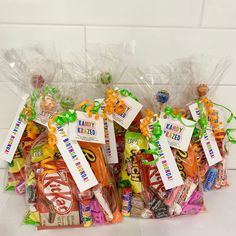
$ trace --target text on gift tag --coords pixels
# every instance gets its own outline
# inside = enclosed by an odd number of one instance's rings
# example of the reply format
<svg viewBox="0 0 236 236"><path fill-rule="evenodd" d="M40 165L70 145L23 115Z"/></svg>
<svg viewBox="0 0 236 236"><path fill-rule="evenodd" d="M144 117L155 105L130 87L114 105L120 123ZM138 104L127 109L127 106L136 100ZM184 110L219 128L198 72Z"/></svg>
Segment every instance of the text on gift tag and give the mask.
<svg viewBox="0 0 236 236"><path fill-rule="evenodd" d="M206 157L208 162L209 166L211 166L223 160L219 150L218 146L213 133L210 129L207 129L203 135L203 136L201 139L201 143ZM190 104L189 108L192 115L193 119L197 121L201 115L197 103L195 103L191 105Z"/></svg>

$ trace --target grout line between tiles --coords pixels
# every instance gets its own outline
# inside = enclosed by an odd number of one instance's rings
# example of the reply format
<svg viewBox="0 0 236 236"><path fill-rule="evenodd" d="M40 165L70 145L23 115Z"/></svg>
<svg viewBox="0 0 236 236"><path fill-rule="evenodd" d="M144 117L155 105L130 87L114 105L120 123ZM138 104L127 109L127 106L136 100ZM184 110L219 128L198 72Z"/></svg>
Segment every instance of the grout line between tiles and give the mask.
<svg viewBox="0 0 236 236"><path fill-rule="evenodd" d="M202 0L202 4L201 8L200 19L199 26L201 29L202 25L205 11L205 8L206 0Z"/></svg>

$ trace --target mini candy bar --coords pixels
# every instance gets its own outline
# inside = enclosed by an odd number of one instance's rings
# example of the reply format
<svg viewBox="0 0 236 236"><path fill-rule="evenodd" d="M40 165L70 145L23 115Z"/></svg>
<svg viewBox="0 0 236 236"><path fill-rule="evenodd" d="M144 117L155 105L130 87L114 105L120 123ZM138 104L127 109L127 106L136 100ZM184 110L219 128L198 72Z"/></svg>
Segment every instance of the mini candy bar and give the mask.
<svg viewBox="0 0 236 236"><path fill-rule="evenodd" d="M57 161L52 161L47 164L50 165L57 166L58 170L54 172L42 174L38 175L37 183L38 195L38 199L36 205L37 210L39 211L40 217L40 226L38 226L38 229L42 229L62 227L75 227L81 226L80 221L80 217L78 201L77 197L77 189L72 177L67 168L62 160Z"/></svg>
<svg viewBox="0 0 236 236"><path fill-rule="evenodd" d="M142 216L146 218L160 218L174 216L184 214L194 214L198 213L204 209L203 199L199 184L200 182L198 175L198 166L193 147L190 145L187 152L175 149L171 149L175 157L178 168L184 181L183 185L176 187L167 191L165 189L158 170L156 164L152 164L153 156L149 154L139 154L137 157L141 173L142 187L143 191L142 191L141 195L145 203L145 207L152 212Z"/></svg>
<svg viewBox="0 0 236 236"><path fill-rule="evenodd" d="M209 191L213 188L217 178L218 174L218 169L214 167L210 168L207 172L205 177L204 188L205 191Z"/></svg>
<svg viewBox="0 0 236 236"><path fill-rule="evenodd" d="M147 142L144 136L140 133L131 132L127 131L125 135L125 144L124 161L123 159L121 178L123 180L129 180L131 184L133 192L136 193L140 193L141 191L141 177L138 163L136 157L136 155L140 153L143 150L147 149Z"/></svg>
<svg viewBox="0 0 236 236"><path fill-rule="evenodd" d="M92 215L91 206L91 202L88 198L88 200L80 200L79 204L80 208L80 210L81 220L84 226L84 227L88 227L92 225Z"/></svg>
<svg viewBox="0 0 236 236"><path fill-rule="evenodd" d="M122 197L121 195L122 203L122 208L121 212L123 216L130 216L131 212L132 204L131 206L132 202L132 188L130 187L124 187L122 190Z"/></svg>
<svg viewBox="0 0 236 236"><path fill-rule="evenodd" d="M91 211L93 224L104 224L105 222L105 217L103 211L102 212L101 207L99 203L96 199L92 199L91 202Z"/></svg>

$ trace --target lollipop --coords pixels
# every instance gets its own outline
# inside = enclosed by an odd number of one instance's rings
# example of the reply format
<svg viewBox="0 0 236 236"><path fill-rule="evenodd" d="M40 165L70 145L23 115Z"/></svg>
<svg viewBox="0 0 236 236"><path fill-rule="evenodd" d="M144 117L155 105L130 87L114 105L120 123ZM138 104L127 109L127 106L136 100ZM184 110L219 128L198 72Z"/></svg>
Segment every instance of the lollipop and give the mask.
<svg viewBox="0 0 236 236"><path fill-rule="evenodd" d="M161 90L157 92L156 97L157 102L160 104L160 114L162 110L164 104L168 102L169 98L169 93L165 90Z"/></svg>

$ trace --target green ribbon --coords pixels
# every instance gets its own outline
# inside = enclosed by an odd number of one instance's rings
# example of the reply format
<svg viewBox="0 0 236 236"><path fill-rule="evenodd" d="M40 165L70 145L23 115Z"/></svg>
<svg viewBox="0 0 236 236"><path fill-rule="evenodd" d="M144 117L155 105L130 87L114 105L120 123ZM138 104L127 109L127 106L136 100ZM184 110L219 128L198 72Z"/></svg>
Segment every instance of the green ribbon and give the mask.
<svg viewBox="0 0 236 236"><path fill-rule="evenodd" d="M30 116L28 116L25 114L21 113L20 115L20 119L23 120L31 121L35 120L37 115L36 108L36 103L38 100L40 96L40 91L37 89L35 89L30 96L30 112ZM43 91L43 95L45 96L45 95L49 94L55 99L59 99L59 90L57 88L50 86L46 85Z"/></svg>
<svg viewBox="0 0 236 236"><path fill-rule="evenodd" d="M60 92L59 94L59 89L56 88L48 85L46 85L43 91L43 94L46 95L51 95L53 98L57 100L58 98L59 100L60 94L59 96Z"/></svg>
<svg viewBox="0 0 236 236"><path fill-rule="evenodd" d="M55 121L59 126L63 126L67 123L71 123L76 121L77 117L76 113L73 109L73 111L62 112L59 116L56 117Z"/></svg>
<svg viewBox="0 0 236 236"><path fill-rule="evenodd" d="M236 117L230 109L224 106L213 102L214 105L221 107L228 111L230 114L230 115L227 120L227 123L231 123L233 119L236 119Z"/></svg>
<svg viewBox="0 0 236 236"><path fill-rule="evenodd" d="M193 134L193 138L197 138L196 142L200 141L207 129L208 122L206 114L204 111L203 106L199 100L197 99L194 101L197 103L199 111L200 111L200 117L197 122L197 123L200 127L202 129L200 129L196 127L195 128Z"/></svg>
<svg viewBox="0 0 236 236"><path fill-rule="evenodd" d="M91 111L93 115L94 114L98 114L100 109L102 105L102 103L99 103L101 102L95 100L94 102L93 100L94 106ZM86 108L89 106L86 104L85 104L81 107L81 111L86 112Z"/></svg>
<svg viewBox="0 0 236 236"><path fill-rule="evenodd" d="M154 165L159 161L158 154L159 156L157 142L158 142L160 138L163 133L161 126L159 122L159 120L157 120L156 123L153 124L153 129L152 134L149 140L149 144L150 142L155 148L148 150L145 151L146 154L151 154L156 156L156 158L152 161L147 161L143 159L142 158L142 163L145 165Z"/></svg>
<svg viewBox="0 0 236 236"><path fill-rule="evenodd" d="M228 141L233 144L236 144L236 140L232 135L231 133L236 131L236 128L230 128L226 129L226 134L228 138Z"/></svg>
<svg viewBox="0 0 236 236"><path fill-rule="evenodd" d="M169 107L171 106L166 106L164 110L165 115L171 117L172 119L176 119L182 124L187 127L195 127L196 125L197 124L189 125L185 124L182 119L182 114L181 112L176 114L175 116L173 108Z"/></svg>
<svg viewBox="0 0 236 236"><path fill-rule="evenodd" d="M30 109L29 107L30 111L30 116L28 116L25 114L21 112L20 117L21 120L30 121L36 120L35 119L37 114L36 111L36 103L39 98L39 93L37 89L35 89L30 96Z"/></svg>
<svg viewBox="0 0 236 236"><path fill-rule="evenodd" d="M121 95L125 97L129 97L128 96L132 98L137 101L138 101L138 99L133 93L126 89L120 89L118 90L120 94Z"/></svg>
<svg viewBox="0 0 236 236"><path fill-rule="evenodd" d="M228 141L233 144L236 144L236 138L235 138L231 135L233 134L231 133L236 131L236 128L227 128L226 130L226 134L228 138ZM232 122L234 118L236 121L236 117L230 109L220 104L214 103L213 101L213 104L220 107L225 109L226 110L230 113L229 117L227 118L227 122L228 124Z"/></svg>

